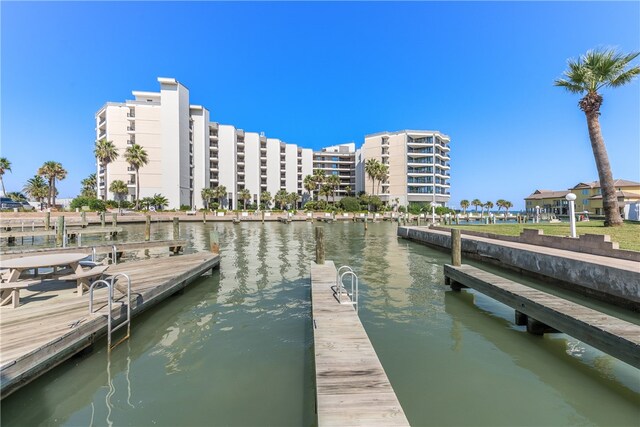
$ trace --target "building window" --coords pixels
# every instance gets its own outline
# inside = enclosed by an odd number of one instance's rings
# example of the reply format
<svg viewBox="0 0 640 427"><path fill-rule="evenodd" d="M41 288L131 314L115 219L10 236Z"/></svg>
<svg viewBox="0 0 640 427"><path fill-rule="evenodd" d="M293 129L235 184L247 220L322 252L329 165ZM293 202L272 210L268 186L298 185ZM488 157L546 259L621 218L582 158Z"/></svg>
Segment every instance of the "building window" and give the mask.
<svg viewBox="0 0 640 427"><path fill-rule="evenodd" d="M582 200L583 204L583 205L587 205L589 204L589 200L588 199L584 199Z"/></svg>
<svg viewBox="0 0 640 427"><path fill-rule="evenodd" d="M589 194L589 190L584 189L583 191L582 189L582 195L587 195Z"/></svg>

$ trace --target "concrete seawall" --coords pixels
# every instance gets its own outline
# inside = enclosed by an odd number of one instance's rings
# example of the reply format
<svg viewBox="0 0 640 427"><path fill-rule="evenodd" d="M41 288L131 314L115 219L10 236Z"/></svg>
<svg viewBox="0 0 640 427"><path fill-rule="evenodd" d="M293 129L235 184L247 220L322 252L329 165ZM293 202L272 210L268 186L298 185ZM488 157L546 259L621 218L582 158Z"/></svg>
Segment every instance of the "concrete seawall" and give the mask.
<svg viewBox="0 0 640 427"><path fill-rule="evenodd" d="M633 261L616 259L521 243L503 241L475 236L462 235L462 251L464 256L519 271L550 282L574 291L593 296L604 301L640 312L640 265ZM424 227L398 227L398 236L443 249L450 249L451 245L450 232L431 230Z"/></svg>

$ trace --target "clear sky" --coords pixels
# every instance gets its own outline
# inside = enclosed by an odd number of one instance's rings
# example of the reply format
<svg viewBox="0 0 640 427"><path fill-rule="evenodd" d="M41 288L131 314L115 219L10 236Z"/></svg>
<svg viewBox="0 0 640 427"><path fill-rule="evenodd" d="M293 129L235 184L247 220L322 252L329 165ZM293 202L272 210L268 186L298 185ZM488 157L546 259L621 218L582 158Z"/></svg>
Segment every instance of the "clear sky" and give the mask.
<svg viewBox="0 0 640 427"><path fill-rule="evenodd" d="M1 2L1 155L12 161L12 172L4 174L7 191L19 190L45 160L59 160L70 173L59 185L60 197L73 197L79 192L80 180L96 170L92 150L95 138L94 113L107 101L121 102L132 98L131 90L158 91L157 77L174 77L190 88L191 102L209 108L212 120L312 148L353 141L359 146L367 134L386 130L417 129L439 130L451 136L451 205L456 208L461 199L510 200L517 209L524 206L523 198L536 189L562 189L597 178L584 115L576 105L580 98L552 85L566 68L566 60L597 46L617 47L626 52L640 50L640 2L545 2L271 3L163 2L63 3ZM640 181L640 86L638 82L613 90L604 90L601 123L615 177Z"/></svg>

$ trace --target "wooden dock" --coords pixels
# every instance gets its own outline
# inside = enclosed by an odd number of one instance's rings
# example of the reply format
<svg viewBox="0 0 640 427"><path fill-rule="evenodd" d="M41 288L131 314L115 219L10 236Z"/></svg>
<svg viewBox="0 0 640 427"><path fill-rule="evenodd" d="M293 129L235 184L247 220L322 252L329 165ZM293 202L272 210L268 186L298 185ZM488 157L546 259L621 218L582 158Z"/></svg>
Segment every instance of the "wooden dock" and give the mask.
<svg viewBox="0 0 640 427"><path fill-rule="evenodd" d="M175 252L178 248L182 248L186 247L188 242L185 240L157 240L159 241L129 242L116 242L109 244L102 244L87 246L69 246L65 248L46 248L20 249L4 251L0 253L0 257L4 260L41 254L53 254L69 252L84 253L91 256L94 247L97 254L111 254L115 245L117 254L125 252L137 251L156 248L168 247L171 252Z"/></svg>
<svg viewBox="0 0 640 427"><path fill-rule="evenodd" d="M51 229L49 230L28 230L20 231L16 230L2 231L0 233L0 238L21 238L28 237L32 238L37 237L56 237L56 230ZM67 228L65 233L69 236L75 236L79 234L85 235L96 234L116 234L123 231L122 227L114 227L111 226L107 227Z"/></svg>
<svg viewBox="0 0 640 427"><path fill-rule="evenodd" d="M21 304L18 308L0 307L0 383L0 394L3 398L30 381L90 345L107 332L106 310L107 292L105 287L96 291L94 297L94 315L89 315L89 294L78 297L75 291L77 283L47 280L20 293ZM131 277L132 289L132 317L178 291L219 265L220 255L207 252L194 254L157 258L114 265L107 270L107 274L126 273ZM113 317L123 321L126 317L125 302L126 294L121 294L116 290L115 295L118 299L114 304ZM127 284L117 280L117 289L125 289ZM130 339L145 339L134 334Z"/></svg>
<svg viewBox="0 0 640 427"><path fill-rule="evenodd" d="M317 412L319 427L336 426L409 426L408 421L383 368L355 310L351 304L339 304L334 296L332 288L336 283L336 269L332 261L326 261L324 265L311 264L311 293L314 336Z"/></svg>
<svg viewBox="0 0 640 427"><path fill-rule="evenodd" d="M546 326L567 334L592 346L635 367L640 369L640 326L529 287L468 265L454 266L445 264L444 271L446 281L455 289L459 289L461 285L472 288L516 310L516 324L522 325L527 324L528 329L532 329L532 323L540 322L543 327L534 332L542 333Z"/></svg>

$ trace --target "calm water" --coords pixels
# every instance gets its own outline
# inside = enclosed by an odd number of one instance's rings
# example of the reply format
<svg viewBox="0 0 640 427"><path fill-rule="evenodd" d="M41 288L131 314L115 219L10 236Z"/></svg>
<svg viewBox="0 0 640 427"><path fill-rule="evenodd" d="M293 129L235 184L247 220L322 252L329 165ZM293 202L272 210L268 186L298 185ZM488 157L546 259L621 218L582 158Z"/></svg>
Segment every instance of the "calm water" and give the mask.
<svg viewBox="0 0 640 427"><path fill-rule="evenodd" d="M315 426L313 348L310 314L308 264L313 255L313 225L304 223L282 224L201 225L183 223L181 233L191 239L193 251L208 247L208 231L216 227L221 234L222 260L219 272L194 284L189 289L133 320L132 339L114 351L109 362L102 340L91 354L74 358L2 401L2 425L120 425L143 426L162 425ZM473 292L450 293L443 285L442 264L448 261L448 255L395 237L395 224L371 224L365 236L362 224L326 224L327 258L352 266L362 279L360 316L412 426L510 425L569 425L638 426L640 418L640 371L564 335L531 336L512 323L513 310ZM143 226L131 225L120 238L137 240L142 238ZM156 225L154 239L171 237L171 225Z"/></svg>

